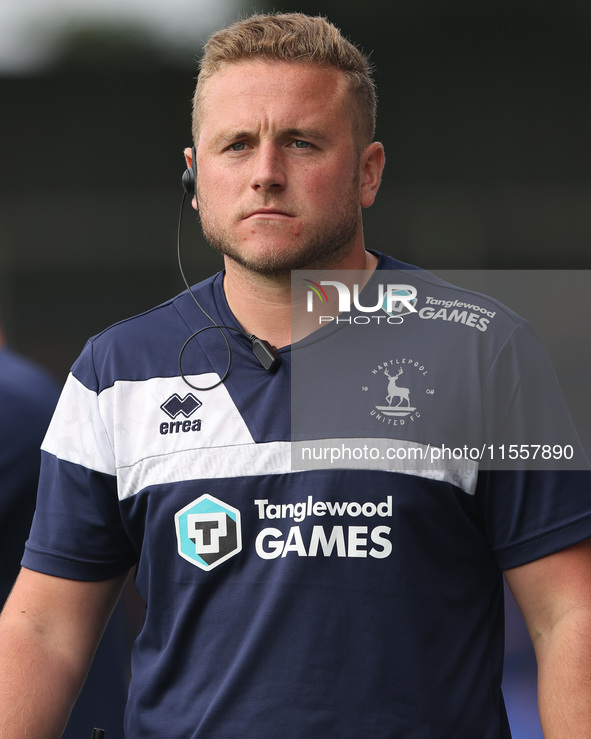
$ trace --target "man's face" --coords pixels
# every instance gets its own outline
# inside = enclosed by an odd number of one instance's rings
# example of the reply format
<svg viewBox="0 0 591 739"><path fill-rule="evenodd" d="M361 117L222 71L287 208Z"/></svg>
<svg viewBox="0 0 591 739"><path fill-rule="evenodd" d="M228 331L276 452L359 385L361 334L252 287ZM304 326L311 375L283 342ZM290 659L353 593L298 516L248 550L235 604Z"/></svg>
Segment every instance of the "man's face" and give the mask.
<svg viewBox="0 0 591 739"><path fill-rule="evenodd" d="M293 269L332 267L357 244L362 243L361 208L364 200L360 158L352 133L352 103L345 75L339 71L305 63L245 61L230 65L208 79L203 92L197 153L198 176L197 196L203 231L208 241L233 261L261 274L282 275Z"/></svg>

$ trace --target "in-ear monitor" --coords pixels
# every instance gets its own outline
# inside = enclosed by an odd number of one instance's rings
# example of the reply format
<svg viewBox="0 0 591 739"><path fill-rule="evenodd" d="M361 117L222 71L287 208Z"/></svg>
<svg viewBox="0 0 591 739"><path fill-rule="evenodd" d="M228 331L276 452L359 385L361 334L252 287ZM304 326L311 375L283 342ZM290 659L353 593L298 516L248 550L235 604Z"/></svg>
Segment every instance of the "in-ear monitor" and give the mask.
<svg viewBox="0 0 591 739"><path fill-rule="evenodd" d="M192 196L196 196L197 167L196 162L196 151L194 145L191 150L192 152L192 163L191 167L186 169L182 176L182 182L183 188L187 195Z"/></svg>

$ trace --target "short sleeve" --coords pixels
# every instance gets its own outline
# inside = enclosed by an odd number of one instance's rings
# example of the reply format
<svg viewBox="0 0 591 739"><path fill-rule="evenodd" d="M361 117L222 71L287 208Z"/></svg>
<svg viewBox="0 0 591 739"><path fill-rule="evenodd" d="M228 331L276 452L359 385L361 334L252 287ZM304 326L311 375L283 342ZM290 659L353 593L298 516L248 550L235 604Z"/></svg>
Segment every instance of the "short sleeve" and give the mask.
<svg viewBox="0 0 591 739"><path fill-rule="evenodd" d="M485 413L487 432L488 457L480 473L477 493L482 501L487 535L501 567L507 569L550 554L591 536L591 474L587 457L579 439L549 357L538 337L528 323L522 323L512 333L500 350L488 374L485 386Z"/></svg>
<svg viewBox="0 0 591 739"><path fill-rule="evenodd" d="M101 580L116 576L133 565L137 558L122 521L118 499L116 468L110 433L101 416L98 390L86 378L91 377L92 351L89 343L74 368L66 383L42 446L42 460L36 512L22 562L23 566L57 576L85 580Z"/></svg>

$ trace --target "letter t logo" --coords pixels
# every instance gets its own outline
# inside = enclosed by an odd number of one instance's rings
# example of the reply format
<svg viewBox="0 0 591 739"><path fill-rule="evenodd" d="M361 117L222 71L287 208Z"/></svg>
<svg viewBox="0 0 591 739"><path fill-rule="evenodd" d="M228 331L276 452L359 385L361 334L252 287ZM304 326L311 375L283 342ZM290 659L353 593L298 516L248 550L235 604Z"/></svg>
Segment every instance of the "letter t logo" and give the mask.
<svg viewBox="0 0 591 739"><path fill-rule="evenodd" d="M217 554L220 550L220 539L227 536L227 529L226 514L222 512L212 512L210 513L203 513L189 514L187 518L188 536L195 544L195 549L197 554Z"/></svg>

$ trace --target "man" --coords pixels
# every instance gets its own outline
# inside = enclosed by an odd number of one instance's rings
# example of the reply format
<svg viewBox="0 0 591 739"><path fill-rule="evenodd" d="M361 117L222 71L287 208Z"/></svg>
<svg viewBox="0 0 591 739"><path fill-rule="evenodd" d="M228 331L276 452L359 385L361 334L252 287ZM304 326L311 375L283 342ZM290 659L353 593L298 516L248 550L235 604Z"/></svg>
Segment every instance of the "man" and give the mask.
<svg viewBox="0 0 591 739"><path fill-rule="evenodd" d="M39 447L48 426L59 396L59 387L53 378L39 367L10 349L0 327L0 564L0 604L4 603L19 572L20 562L34 512L40 461Z"/></svg>
<svg viewBox="0 0 591 739"><path fill-rule="evenodd" d="M480 470L469 459L433 470L322 463L314 470L290 465L291 271L329 269L357 276L370 288L383 271L402 270L405 265L365 249L360 210L374 203L384 164L383 146L373 140L375 97L366 59L325 20L293 14L252 17L214 35L206 46L194 104L194 151L186 150L187 164L196 177L195 199L206 238L224 254L225 271L153 311L113 327L91 341L76 363L44 444L44 472L37 512L19 580L2 618L0 737L57 737L130 567L138 562L136 585L147 603L146 620L135 644L126 725L127 737L450 737L510 737L500 691L502 664L502 568L519 600L535 642L540 668L540 707L547 737L585 736L590 733L591 521L587 474ZM418 381L434 404L432 418L444 419L449 396L462 422L481 434L481 405L503 408L501 422L513 423L512 407L537 383L519 383L520 366L531 352L541 373L546 362L524 322L489 299L479 298L482 315L446 324L445 344L436 346L437 320L378 322L358 348L356 327L341 333L336 322L309 335L311 313L292 357L304 356L298 386L317 384L313 397L321 408L334 393L352 404L343 418L342 437L375 438L397 450L448 438L445 425L429 430L421 418L353 414L361 402L306 362L307 355L359 367L369 360L388 393L380 414L410 414ZM408 347L425 331L429 367L395 355L392 346ZM416 279L432 300L447 301L454 289L417 270ZM280 363L267 372L253 351L258 336L275 348ZM305 396L304 409L314 411L316 441L338 435ZM513 382L511 405L495 395L507 380ZM569 423L559 407L552 421L567 430ZM294 434L301 441L310 430L296 421ZM494 332L482 320L498 312ZM225 326L231 357L216 326ZM396 385L401 369L412 382ZM456 372L457 356L470 358ZM481 383L485 399L472 397Z"/></svg>
<svg viewBox="0 0 591 739"><path fill-rule="evenodd" d="M35 508L40 462L40 447L60 394L59 386L50 374L9 347L0 327L0 606L4 604L16 579ZM125 700L128 663L128 643L122 603L105 633L91 671L63 735L67 739L84 735L92 716L100 717L103 726L109 727L112 739L123 734L116 731L122 722Z"/></svg>

